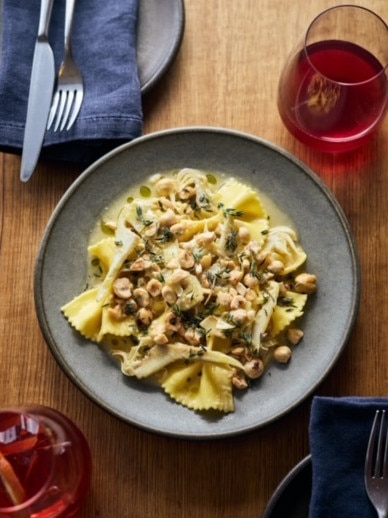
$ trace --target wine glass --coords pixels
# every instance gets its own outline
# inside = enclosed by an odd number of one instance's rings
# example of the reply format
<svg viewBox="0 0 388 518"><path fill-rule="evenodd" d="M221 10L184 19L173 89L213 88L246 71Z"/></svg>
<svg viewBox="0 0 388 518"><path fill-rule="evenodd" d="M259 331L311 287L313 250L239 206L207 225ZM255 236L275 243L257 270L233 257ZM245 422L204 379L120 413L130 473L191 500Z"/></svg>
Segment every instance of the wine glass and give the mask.
<svg viewBox="0 0 388 518"><path fill-rule="evenodd" d="M305 34L290 54L280 78L278 92L278 110L287 129L301 142L318 150L331 153L351 151L370 140L380 126L386 113L388 94L387 69L388 59L388 27L380 17L367 8L351 5L342 5L325 10L312 21Z"/></svg>
<svg viewBox="0 0 388 518"><path fill-rule="evenodd" d="M69 518L76 515L89 488L91 475L91 457L88 444L84 436L72 421L59 412L51 408L39 405L28 405L23 407L0 409L0 517L15 518L45 518Z"/></svg>

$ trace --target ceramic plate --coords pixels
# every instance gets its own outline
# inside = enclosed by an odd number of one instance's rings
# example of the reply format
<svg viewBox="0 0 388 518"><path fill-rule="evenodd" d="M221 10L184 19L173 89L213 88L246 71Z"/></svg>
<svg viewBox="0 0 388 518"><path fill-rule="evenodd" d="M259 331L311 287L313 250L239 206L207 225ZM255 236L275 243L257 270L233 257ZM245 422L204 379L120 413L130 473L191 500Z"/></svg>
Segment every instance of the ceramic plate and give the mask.
<svg viewBox="0 0 388 518"><path fill-rule="evenodd" d="M137 46L137 51L139 71L139 77L143 95L152 88L167 70L177 55L183 37L185 17L183 0L140 0L139 5L138 39Z"/></svg>
<svg viewBox="0 0 388 518"><path fill-rule="evenodd" d="M174 60L179 50L183 36L185 19L184 6L183 0L139 0L139 6L138 33L137 52L141 90L143 94L147 93L160 79L167 70ZM0 0L0 45L1 43L1 17L3 0Z"/></svg>
<svg viewBox="0 0 388 518"><path fill-rule="evenodd" d="M73 382L97 404L123 420L148 430L168 435L190 438L218 438L235 435L255 429L269 423L290 411L312 392L329 372L345 346L356 318L359 303L360 275L357 252L351 230L341 208L329 190L315 174L291 155L256 137L228 130L211 128L184 128L146 135L114 150L90 166L72 185L62 198L49 221L38 255L35 278L35 297L38 316L43 333L56 359ZM60 307L84 289L86 278L86 258L89 233L107 206L131 187L157 172L168 171L188 167L217 172L238 178L253 185L278 204L293 221L299 231L301 242L308 255L307 270L317 275L319 280L319 292L310 300L302 326L306 336L295 350L292 361L286 367L273 365L249 392L239 392L236 396L236 412L226 415L209 416L191 411L175 403L159 389L122 375L118 365L96 345L84 339L72 329L60 312Z"/></svg>
<svg viewBox="0 0 388 518"><path fill-rule="evenodd" d="M312 487L312 477L311 456L308 456L294 467L278 486L270 500L262 518L294 518L308 518Z"/></svg>

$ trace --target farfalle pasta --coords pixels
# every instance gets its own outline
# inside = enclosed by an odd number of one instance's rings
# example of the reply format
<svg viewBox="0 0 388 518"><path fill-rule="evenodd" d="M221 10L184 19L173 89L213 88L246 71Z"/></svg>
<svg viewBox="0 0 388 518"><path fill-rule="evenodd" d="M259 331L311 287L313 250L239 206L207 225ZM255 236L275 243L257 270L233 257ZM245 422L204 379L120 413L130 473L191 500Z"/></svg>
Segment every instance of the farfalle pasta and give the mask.
<svg viewBox="0 0 388 518"><path fill-rule="evenodd" d="M108 235L88 247L93 283L88 289L63 306L62 310L71 325L87 339L103 344L118 361L123 374L141 379L153 377L176 402L196 411L215 410L231 413L235 408L234 390L249 389L252 380L260 378L271 361L289 362L293 347L303 338L303 333L295 324L295 320L302 316L308 296L316 291L316 277L301 270L307 258L293 229L286 225L270 226L270 219L257 191L234 179L223 179L194 169L183 169L175 173L152 176L148 187L141 187L139 196L130 197L118 212L117 219L103 222Z"/></svg>

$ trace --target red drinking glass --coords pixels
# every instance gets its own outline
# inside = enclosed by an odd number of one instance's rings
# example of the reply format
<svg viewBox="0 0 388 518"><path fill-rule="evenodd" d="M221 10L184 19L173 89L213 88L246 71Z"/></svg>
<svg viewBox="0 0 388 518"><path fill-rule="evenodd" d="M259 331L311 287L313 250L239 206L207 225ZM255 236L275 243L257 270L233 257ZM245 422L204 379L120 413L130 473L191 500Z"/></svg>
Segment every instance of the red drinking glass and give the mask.
<svg viewBox="0 0 388 518"><path fill-rule="evenodd" d="M91 458L89 446L84 436L72 421L56 410L41 405L30 405L21 407L4 409L0 410L0 518L70 518L76 515L89 488L91 476Z"/></svg>
<svg viewBox="0 0 388 518"><path fill-rule="evenodd" d="M313 20L306 33L291 53L281 74L278 91L278 107L280 115L287 129L301 142L318 150L333 153L351 151L367 142L374 136L381 124L386 113L388 96L387 68L388 60L388 27L380 17L368 9L352 5L342 5L326 10Z"/></svg>

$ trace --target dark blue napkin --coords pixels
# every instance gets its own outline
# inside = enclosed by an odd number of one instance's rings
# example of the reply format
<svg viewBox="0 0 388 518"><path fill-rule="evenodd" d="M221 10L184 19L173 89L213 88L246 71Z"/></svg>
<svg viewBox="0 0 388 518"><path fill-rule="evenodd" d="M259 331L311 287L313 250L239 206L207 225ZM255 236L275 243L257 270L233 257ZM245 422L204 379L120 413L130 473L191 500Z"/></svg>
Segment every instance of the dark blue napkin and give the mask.
<svg viewBox="0 0 388 518"><path fill-rule="evenodd" d="M136 43L138 0L78 0L75 7L72 36L73 53L84 79L85 95L81 111L73 128L68 131L55 132L51 130L46 133L41 157L85 163L92 161L114 147L141 135L142 123L141 89L138 75ZM21 153L26 115L32 61L39 20L40 0L3 0L0 69L0 150L13 153ZM53 8L49 37L55 56L56 66L58 70L63 57L63 43L65 0L55 0Z"/></svg>
<svg viewBox="0 0 388 518"><path fill-rule="evenodd" d="M310 518L375 518L376 513L367 496L364 485L364 468L365 456L372 424L377 409L388 409L388 399L351 397L337 398L315 397L312 406L310 426L310 435L313 479L310 509Z"/></svg>

